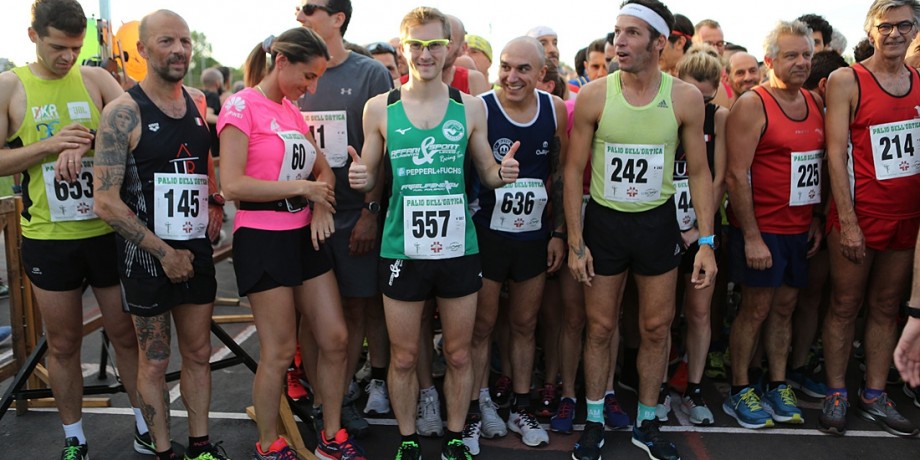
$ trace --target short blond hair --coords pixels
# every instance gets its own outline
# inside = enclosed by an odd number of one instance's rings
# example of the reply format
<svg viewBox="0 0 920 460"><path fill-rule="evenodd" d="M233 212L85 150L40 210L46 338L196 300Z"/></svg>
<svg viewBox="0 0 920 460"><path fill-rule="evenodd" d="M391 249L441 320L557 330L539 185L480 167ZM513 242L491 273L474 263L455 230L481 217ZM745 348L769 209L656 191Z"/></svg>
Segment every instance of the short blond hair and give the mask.
<svg viewBox="0 0 920 460"><path fill-rule="evenodd" d="M679 78L683 79L688 76L700 82L709 82L717 86L720 81L722 70L721 61L715 48L705 43L693 45L680 60L676 67Z"/></svg>
<svg viewBox="0 0 920 460"><path fill-rule="evenodd" d="M421 26L436 21L440 21L442 25L443 38L451 39L451 27L446 16L437 9L432 7L417 7L405 15L400 24L400 38L405 38L408 34L408 30L412 27Z"/></svg>

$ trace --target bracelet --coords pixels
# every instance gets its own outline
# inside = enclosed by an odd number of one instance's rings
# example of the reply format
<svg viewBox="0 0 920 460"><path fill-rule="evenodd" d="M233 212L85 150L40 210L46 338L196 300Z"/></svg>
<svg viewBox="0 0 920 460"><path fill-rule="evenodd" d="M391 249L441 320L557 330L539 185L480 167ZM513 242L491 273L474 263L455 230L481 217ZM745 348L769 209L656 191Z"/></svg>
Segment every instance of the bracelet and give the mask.
<svg viewBox="0 0 920 460"><path fill-rule="evenodd" d="M567 240L567 234L564 232L553 231L551 235L552 238L559 238L563 240Z"/></svg>
<svg viewBox="0 0 920 460"><path fill-rule="evenodd" d="M498 176L503 183L504 179L501 172L501 165L498 170Z"/></svg>
<svg viewBox="0 0 920 460"><path fill-rule="evenodd" d="M909 305L906 306L906 311L907 315L911 317L920 319L920 308L912 307Z"/></svg>

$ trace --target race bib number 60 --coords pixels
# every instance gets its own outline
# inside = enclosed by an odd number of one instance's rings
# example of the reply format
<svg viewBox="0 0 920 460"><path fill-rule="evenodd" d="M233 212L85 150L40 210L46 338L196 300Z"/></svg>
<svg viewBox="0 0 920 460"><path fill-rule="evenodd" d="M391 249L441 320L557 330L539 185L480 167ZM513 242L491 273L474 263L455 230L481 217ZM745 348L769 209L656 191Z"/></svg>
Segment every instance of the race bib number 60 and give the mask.
<svg viewBox="0 0 920 460"><path fill-rule="evenodd" d="M191 240L205 237L208 223L208 176L201 174L156 173L154 177L155 221L155 234L164 240Z"/></svg>
<svg viewBox="0 0 920 460"><path fill-rule="evenodd" d="M429 196L404 197L404 252L407 257L414 259L444 259L462 256L465 252L466 225L465 202L462 195Z"/></svg>
<svg viewBox="0 0 920 460"><path fill-rule="evenodd" d="M77 175L77 180L72 183L55 180L54 162L42 164L42 170L51 222L76 221L92 219L97 217L93 211L94 202L93 195L93 157L81 159L82 167Z"/></svg>
<svg viewBox="0 0 920 460"><path fill-rule="evenodd" d="M608 142L605 146L605 167L604 198L615 201L626 202L645 202L657 200L660 196L662 187L664 164L664 145L613 144Z"/></svg>
<svg viewBox="0 0 920 460"><path fill-rule="evenodd" d="M872 151L877 180L884 180L912 176L920 172L920 160L915 155L915 142L920 141L920 120L909 120L878 125L870 126L870 137L872 144Z"/></svg>

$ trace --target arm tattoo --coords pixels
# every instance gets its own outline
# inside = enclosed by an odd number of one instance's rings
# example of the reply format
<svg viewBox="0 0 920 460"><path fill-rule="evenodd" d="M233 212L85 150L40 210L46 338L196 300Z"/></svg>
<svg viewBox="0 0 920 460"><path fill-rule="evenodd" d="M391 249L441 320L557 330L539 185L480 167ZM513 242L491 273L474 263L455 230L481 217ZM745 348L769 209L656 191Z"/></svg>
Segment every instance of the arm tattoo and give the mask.
<svg viewBox="0 0 920 460"><path fill-rule="evenodd" d="M570 244L570 248L574 251L578 259L584 259L586 254L585 249L585 244L583 240L582 239L577 246Z"/></svg>
<svg viewBox="0 0 920 460"><path fill-rule="evenodd" d="M99 191L105 191L115 187L120 188L125 169L124 166L112 166L110 167L100 168L99 172L96 177L99 182Z"/></svg>
<svg viewBox="0 0 920 460"><path fill-rule="evenodd" d="M552 201L554 222L554 226L557 228L565 223L565 218L563 196L563 172L560 165L561 143L558 136L554 136L549 153L550 161L550 172L552 179Z"/></svg>
<svg viewBox="0 0 920 460"><path fill-rule="evenodd" d="M111 219L108 224L125 239L139 246L140 246L145 236L147 228L135 215L133 218L124 218L119 216ZM161 254L154 250L148 250L154 255L161 259L166 253Z"/></svg>
<svg viewBox="0 0 920 460"><path fill-rule="evenodd" d="M99 134L103 140L101 149L96 152L96 163L105 166L125 165L130 146L130 135L140 122L139 117L133 107L122 105L113 108L102 121Z"/></svg>

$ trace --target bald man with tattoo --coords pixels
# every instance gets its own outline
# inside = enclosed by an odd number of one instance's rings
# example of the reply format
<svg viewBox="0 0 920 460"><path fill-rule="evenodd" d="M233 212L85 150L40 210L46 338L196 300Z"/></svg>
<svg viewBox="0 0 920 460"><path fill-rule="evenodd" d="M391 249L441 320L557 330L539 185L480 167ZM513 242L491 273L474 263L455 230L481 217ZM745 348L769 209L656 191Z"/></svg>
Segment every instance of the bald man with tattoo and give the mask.
<svg viewBox="0 0 920 460"><path fill-rule="evenodd" d="M104 109L99 129L95 170L95 210L116 232L121 284L127 306L134 319L140 349L137 392L159 459L177 458L171 447L169 428L169 403L165 376L170 358L171 333L174 326L182 359L180 385L183 403L188 411L189 442L184 458L189 460L224 459L222 451L210 443L208 433L211 380L209 362L211 352L209 327L217 285L209 236L214 236L221 222L221 211L209 194L215 190L209 152L210 139L203 113L192 98L201 99L201 93L181 85L191 58L191 37L187 23L173 11L161 10L142 18L138 51L147 60L148 77Z"/></svg>

